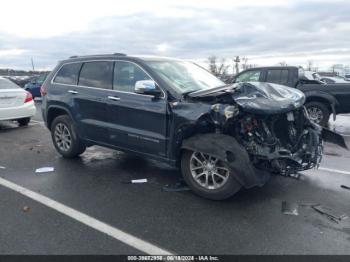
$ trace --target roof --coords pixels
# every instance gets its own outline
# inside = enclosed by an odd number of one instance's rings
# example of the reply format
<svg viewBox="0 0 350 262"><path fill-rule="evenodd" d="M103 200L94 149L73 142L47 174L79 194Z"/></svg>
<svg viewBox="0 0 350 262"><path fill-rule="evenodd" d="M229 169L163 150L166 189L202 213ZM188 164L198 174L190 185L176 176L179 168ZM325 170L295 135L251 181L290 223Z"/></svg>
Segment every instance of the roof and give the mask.
<svg viewBox="0 0 350 262"><path fill-rule="evenodd" d="M117 53L113 54L104 54L92 55L76 56L72 56L69 58L62 61L60 62L77 61L82 61L94 59L98 60L102 60L106 59L111 60L119 59L126 60L132 60L153 61L180 61L180 59L168 57L155 56L145 55L131 55L131 56L124 54L120 53Z"/></svg>
<svg viewBox="0 0 350 262"><path fill-rule="evenodd" d="M298 67L296 66L262 66L260 67L255 67L244 70L245 71L249 70L262 69L298 69Z"/></svg>

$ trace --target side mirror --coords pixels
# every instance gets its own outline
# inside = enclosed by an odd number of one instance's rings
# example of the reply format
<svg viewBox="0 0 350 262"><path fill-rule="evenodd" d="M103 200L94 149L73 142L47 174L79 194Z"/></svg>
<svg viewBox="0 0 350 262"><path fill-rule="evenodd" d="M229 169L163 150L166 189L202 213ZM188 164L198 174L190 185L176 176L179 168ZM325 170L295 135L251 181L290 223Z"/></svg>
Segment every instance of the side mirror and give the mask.
<svg viewBox="0 0 350 262"><path fill-rule="evenodd" d="M152 95L156 97L160 96L161 94L161 92L159 88L157 88L156 83L152 80L140 80L139 82L138 80L135 84L134 92L138 94Z"/></svg>

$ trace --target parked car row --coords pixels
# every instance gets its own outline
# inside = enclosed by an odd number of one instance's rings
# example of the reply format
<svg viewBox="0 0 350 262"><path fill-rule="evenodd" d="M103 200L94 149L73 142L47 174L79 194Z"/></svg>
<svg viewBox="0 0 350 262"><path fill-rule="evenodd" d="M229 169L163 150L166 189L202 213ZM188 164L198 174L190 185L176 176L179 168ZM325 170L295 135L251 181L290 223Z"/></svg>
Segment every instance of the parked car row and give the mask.
<svg viewBox="0 0 350 262"><path fill-rule="evenodd" d="M40 97L41 97L40 89L48 74L49 73L43 73L39 75L29 76L23 76L17 77L9 76L3 77L8 79L32 94L33 98Z"/></svg>
<svg viewBox="0 0 350 262"><path fill-rule="evenodd" d="M41 93L40 91L41 87L45 80L48 74L43 74L38 76L37 76L32 79L31 80L31 81L26 84L25 83L24 89L32 94L33 98L40 97L41 97Z"/></svg>

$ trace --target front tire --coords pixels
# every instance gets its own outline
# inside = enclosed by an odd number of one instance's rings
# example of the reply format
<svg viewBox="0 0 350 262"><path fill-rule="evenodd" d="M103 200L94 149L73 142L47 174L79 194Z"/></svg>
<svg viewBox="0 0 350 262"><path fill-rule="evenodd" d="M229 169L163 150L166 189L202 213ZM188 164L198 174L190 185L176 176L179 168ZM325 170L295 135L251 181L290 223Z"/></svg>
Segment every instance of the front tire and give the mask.
<svg viewBox="0 0 350 262"><path fill-rule="evenodd" d="M29 122L30 122L31 118L21 118L23 119L18 119L17 121L20 127L21 126L28 126Z"/></svg>
<svg viewBox="0 0 350 262"><path fill-rule="evenodd" d="M305 107L306 107L310 120L322 126L326 126L329 120L330 115L330 111L327 106L323 103L319 102L312 102L314 101L306 103Z"/></svg>
<svg viewBox="0 0 350 262"><path fill-rule="evenodd" d="M198 195L205 198L213 200L223 200L229 198L241 189L241 185L234 177L226 162L218 159L213 156L199 152L186 151L182 154L181 165L181 170L184 179L190 188Z"/></svg>
<svg viewBox="0 0 350 262"><path fill-rule="evenodd" d="M79 138L76 131L72 119L67 115L62 115L55 118L52 123L51 128L51 134L53 143L57 151L65 158L74 158L80 155L86 150L86 146L84 144Z"/></svg>

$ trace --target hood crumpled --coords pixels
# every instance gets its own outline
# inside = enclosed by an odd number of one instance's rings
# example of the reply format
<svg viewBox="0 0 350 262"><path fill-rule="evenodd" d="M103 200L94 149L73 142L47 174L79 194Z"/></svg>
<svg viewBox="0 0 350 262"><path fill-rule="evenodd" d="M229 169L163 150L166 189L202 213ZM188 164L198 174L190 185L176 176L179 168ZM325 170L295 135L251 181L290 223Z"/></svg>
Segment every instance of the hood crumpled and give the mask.
<svg viewBox="0 0 350 262"><path fill-rule="evenodd" d="M300 107L304 104L305 100L305 95L300 91L296 89L281 85L269 83L257 82L244 82L242 83L238 83L234 85L234 91L232 95L233 98L236 102L244 111L257 114L277 114L287 112L295 109Z"/></svg>

